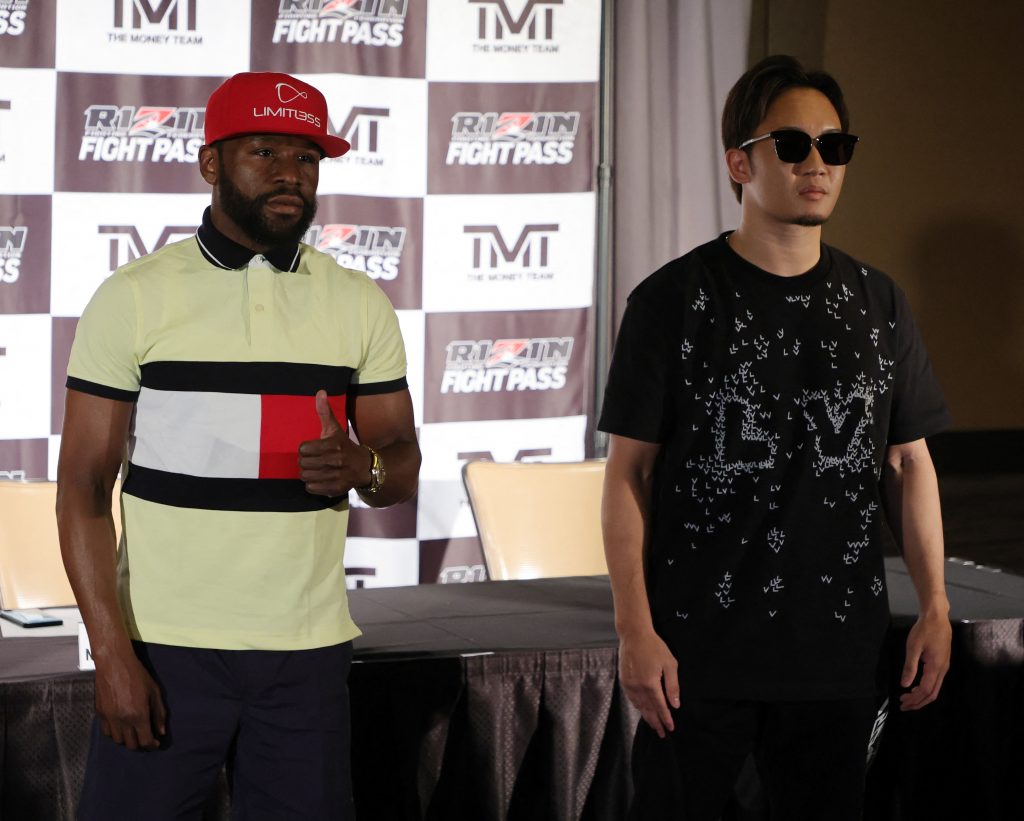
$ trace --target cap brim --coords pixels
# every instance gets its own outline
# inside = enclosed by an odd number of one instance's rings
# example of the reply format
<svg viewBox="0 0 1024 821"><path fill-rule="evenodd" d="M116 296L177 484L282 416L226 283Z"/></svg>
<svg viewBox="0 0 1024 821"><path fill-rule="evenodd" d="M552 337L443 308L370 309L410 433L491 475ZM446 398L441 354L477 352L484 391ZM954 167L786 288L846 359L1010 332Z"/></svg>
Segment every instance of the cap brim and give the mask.
<svg viewBox="0 0 1024 821"><path fill-rule="evenodd" d="M284 136L294 136L303 138L318 146L326 157L334 158L342 156L350 150L351 146L347 140L335 136L281 131L283 130L267 131L260 130L258 131L243 131L214 136L208 133L205 136L207 144L248 136L262 134L268 134Z"/></svg>
<svg viewBox="0 0 1024 821"><path fill-rule="evenodd" d="M314 142L323 150L326 157L334 158L342 156L350 150L351 146L347 140L338 137L327 135L302 135L310 139Z"/></svg>

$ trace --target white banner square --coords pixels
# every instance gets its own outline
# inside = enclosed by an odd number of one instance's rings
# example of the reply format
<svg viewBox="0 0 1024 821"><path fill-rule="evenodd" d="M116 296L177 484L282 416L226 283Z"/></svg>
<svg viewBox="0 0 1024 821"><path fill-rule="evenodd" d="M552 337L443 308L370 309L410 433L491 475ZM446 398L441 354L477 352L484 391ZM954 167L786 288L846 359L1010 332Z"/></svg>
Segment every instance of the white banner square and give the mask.
<svg viewBox="0 0 1024 821"><path fill-rule="evenodd" d="M46 439L50 432L51 356L51 320L48 315L32 314L12 315L0 314L0 439Z"/></svg>
<svg viewBox="0 0 1024 821"><path fill-rule="evenodd" d="M393 539L361 538L347 538L345 549L346 586L350 589L361 587L392 587L417 585L419 581L419 543L417 539Z"/></svg>
<svg viewBox="0 0 1024 821"><path fill-rule="evenodd" d="M427 33L427 79L434 81L466 82L550 82L554 77L560 82L597 82L599 78L601 23L601 0L447 0L429 3Z"/></svg>
<svg viewBox="0 0 1024 821"><path fill-rule="evenodd" d="M323 160L320 167L319 193L404 197L418 197L426 194L427 164L427 82L419 79L366 77L339 74L296 75L318 88L327 98L331 131L349 141L353 148L343 157Z"/></svg>
<svg viewBox="0 0 1024 821"><path fill-rule="evenodd" d="M54 186L56 72L49 69L22 69L0 68L0 190L5 194L50 194Z"/></svg>
<svg viewBox="0 0 1024 821"><path fill-rule="evenodd" d="M595 194L590 192L540 195L475 195L427 196L424 208L423 308L430 312L535 310L589 307L592 303L594 272Z"/></svg>
<svg viewBox="0 0 1024 821"><path fill-rule="evenodd" d="M59 70L132 75L230 75L249 69L250 31L250 3L228 3L212 0L57 0L56 65Z"/></svg>
<svg viewBox="0 0 1024 821"><path fill-rule="evenodd" d="M51 313L56 316L79 316L98 286L119 266L194 233L210 200L206 194L97 194L64 192L53 196ZM198 173L189 167L181 173Z"/></svg>

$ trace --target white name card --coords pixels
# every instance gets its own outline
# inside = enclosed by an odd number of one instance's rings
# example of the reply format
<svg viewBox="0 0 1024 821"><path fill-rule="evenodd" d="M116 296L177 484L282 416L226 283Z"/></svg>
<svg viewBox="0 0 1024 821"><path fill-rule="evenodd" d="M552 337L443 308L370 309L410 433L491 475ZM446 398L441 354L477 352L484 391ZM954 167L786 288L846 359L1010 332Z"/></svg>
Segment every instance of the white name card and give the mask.
<svg viewBox="0 0 1024 821"><path fill-rule="evenodd" d="M84 623L80 622L78 626L78 641L79 659L78 666L80 670L95 670L95 665L91 650L90 641Z"/></svg>

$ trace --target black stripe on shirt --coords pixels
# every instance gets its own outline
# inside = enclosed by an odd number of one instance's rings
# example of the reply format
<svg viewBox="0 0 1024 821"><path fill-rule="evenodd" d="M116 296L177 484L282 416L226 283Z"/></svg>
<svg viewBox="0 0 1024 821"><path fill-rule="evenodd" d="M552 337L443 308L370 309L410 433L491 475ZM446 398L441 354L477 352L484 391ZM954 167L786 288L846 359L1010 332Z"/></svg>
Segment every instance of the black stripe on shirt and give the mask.
<svg viewBox="0 0 1024 821"><path fill-rule="evenodd" d="M65 385L69 389L113 400L133 403L137 401L139 392L120 389L78 378L69 376Z"/></svg>
<svg viewBox="0 0 1024 821"><path fill-rule="evenodd" d="M395 392L406 389L409 386L405 377L401 377L393 380L363 384L359 383L350 384L349 389L349 393L356 396L365 396L382 394Z"/></svg>
<svg viewBox="0 0 1024 821"><path fill-rule="evenodd" d="M303 481L288 479L247 479L196 477L129 464L129 471L122 488L125 493L151 502L178 507L213 510L276 512L304 512L320 510L336 506L347 497L327 497L307 493Z"/></svg>
<svg viewBox="0 0 1024 821"><path fill-rule="evenodd" d="M277 394L299 396L312 396L322 389L334 396L346 394L354 369L347 366L333 366L303 363L265 362L224 362L156 361L141 365L141 385L149 389L202 392L218 392L244 394Z"/></svg>

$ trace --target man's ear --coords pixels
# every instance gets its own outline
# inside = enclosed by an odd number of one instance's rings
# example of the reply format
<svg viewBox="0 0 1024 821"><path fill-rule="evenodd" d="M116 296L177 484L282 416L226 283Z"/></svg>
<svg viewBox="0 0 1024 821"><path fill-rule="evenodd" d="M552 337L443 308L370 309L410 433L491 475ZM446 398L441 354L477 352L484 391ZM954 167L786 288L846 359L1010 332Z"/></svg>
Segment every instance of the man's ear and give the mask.
<svg viewBox="0 0 1024 821"><path fill-rule="evenodd" d="M218 172L219 168L217 148L209 145L203 145L199 151L199 170L204 180L211 185L216 185L219 176Z"/></svg>
<svg viewBox="0 0 1024 821"><path fill-rule="evenodd" d="M734 148L728 149L725 153L725 159L730 179L740 185L750 182L751 178L751 157L747 152L741 149Z"/></svg>

